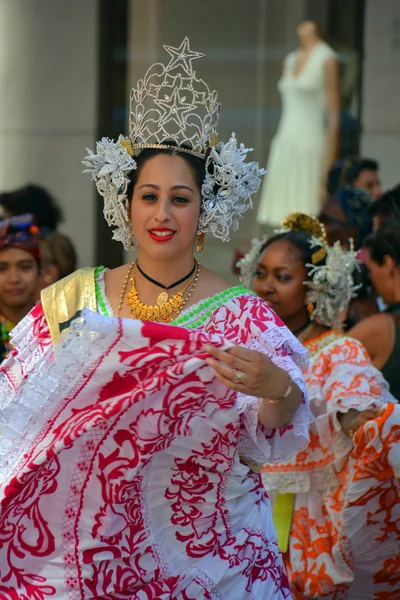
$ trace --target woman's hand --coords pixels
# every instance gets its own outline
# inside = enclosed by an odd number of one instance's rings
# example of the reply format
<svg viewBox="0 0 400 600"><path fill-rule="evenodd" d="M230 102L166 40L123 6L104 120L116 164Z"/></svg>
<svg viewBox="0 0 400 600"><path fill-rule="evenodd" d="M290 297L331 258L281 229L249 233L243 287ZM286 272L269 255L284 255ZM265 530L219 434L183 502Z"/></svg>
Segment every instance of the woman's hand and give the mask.
<svg viewBox="0 0 400 600"><path fill-rule="evenodd" d="M357 429L363 425L368 421L374 419L378 417L383 413L384 409L383 407L376 407L378 408L373 408L362 411L359 411L355 409L350 409L344 413L338 412L337 415L342 431L351 438L352 438Z"/></svg>
<svg viewBox="0 0 400 600"><path fill-rule="evenodd" d="M286 372L278 367L263 353L236 346L223 350L216 348L212 345L206 344L203 349L211 356L206 359L209 365L215 370L217 378L229 388L241 393L259 398L276 400L283 396L289 387L290 379Z"/></svg>
<svg viewBox="0 0 400 600"><path fill-rule="evenodd" d="M206 359L208 363L215 371L217 378L229 388L243 394L256 397L261 400L258 416L261 423L268 428L278 428L283 427L291 421L301 401L301 392L297 385L292 382L288 374L282 369L278 367L263 353L236 346L232 347L227 350L220 350L211 345L207 344L203 348L210 356Z"/></svg>

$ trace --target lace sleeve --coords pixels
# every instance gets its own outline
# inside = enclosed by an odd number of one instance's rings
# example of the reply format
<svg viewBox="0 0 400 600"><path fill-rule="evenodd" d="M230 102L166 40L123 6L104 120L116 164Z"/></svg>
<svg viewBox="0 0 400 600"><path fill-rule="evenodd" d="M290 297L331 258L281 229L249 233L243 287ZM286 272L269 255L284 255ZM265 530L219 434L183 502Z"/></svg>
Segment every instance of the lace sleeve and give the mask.
<svg viewBox="0 0 400 600"><path fill-rule="evenodd" d="M331 445L336 459L336 463L340 464L341 459L348 454L352 446L347 436L342 433L341 427L337 416L339 412L344 413L351 409L361 411L385 405L389 402L396 402L389 391L389 386L379 370L374 367L364 347L359 341L349 337L344 337L329 348L329 367L326 379L321 390L318 384L318 380L311 376L308 389L314 405L318 408L322 402L326 403L326 415L323 414L316 419L317 428L321 435L326 435L332 425L334 429Z"/></svg>
<svg viewBox="0 0 400 600"><path fill-rule="evenodd" d="M322 349L312 352L307 378L309 399L315 419L310 429L310 435L312 442L304 452L300 453L290 461L286 461L267 470L263 474L264 485L268 491L275 490L281 493L307 493L310 489L324 491L337 485L337 476L354 447L353 440L342 431L337 415L350 409L361 411L372 408L381 407L395 401L388 391L388 387L381 374L371 363L370 359L362 345L357 341L347 337L335 336L334 340L325 345Z"/></svg>
<svg viewBox="0 0 400 600"><path fill-rule="evenodd" d="M0 367L0 412L11 402L22 383L51 345L51 338L41 303L39 303L32 310L13 330L11 336L11 344L13 348Z"/></svg>
<svg viewBox="0 0 400 600"><path fill-rule="evenodd" d="M308 429L312 419L309 409L306 389L302 373L302 369L306 361L305 357L306 353L301 345L285 327L279 327L275 325L251 340L247 347L265 354L279 367L285 370L302 391L302 401L290 424L284 428L276 429L267 429L258 421L258 415L261 399L239 394L237 401L242 424L239 442L239 452L241 456L258 464L273 463L288 459L305 448L309 441Z"/></svg>
<svg viewBox="0 0 400 600"><path fill-rule="evenodd" d="M312 419L308 403L307 391L302 373L308 364L306 350L261 299L250 295L244 295L227 303L217 311L207 329L218 329L231 342L266 354L276 365L285 370L299 387L302 393L302 402L289 425L280 429L267 429L257 420L261 399L241 394L237 396L237 404L241 419L241 429L239 441L239 453L246 461L262 465L268 463L286 460L305 448L309 440L309 425Z"/></svg>
<svg viewBox="0 0 400 600"><path fill-rule="evenodd" d="M314 397L316 406L324 397L327 407L327 412L334 416L339 412L346 412L352 408L360 411L381 406L389 401L393 401L387 383L380 372L373 365L364 347L359 341L349 337L343 337L334 344L326 349L326 354L329 350L329 369L321 393L318 378L311 375L309 386L310 397Z"/></svg>

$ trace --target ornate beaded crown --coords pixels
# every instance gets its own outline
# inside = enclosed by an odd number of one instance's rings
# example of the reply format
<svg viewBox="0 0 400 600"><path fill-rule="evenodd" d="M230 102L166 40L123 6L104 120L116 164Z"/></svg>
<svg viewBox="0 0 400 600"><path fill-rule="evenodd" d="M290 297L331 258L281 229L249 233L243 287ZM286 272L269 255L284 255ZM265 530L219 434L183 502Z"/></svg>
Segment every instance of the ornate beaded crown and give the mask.
<svg viewBox="0 0 400 600"><path fill-rule="evenodd" d="M166 45L162 46L170 56L169 64L156 63L151 66L143 77L131 91L130 108L129 137L134 153L144 148L159 147L163 144L172 142L177 146L188 146L187 152L204 158L209 147L216 144L216 126L219 118L220 110L216 91L211 91L205 81L196 77L192 62L205 56L204 54L190 50L189 40L186 36L178 48Z"/></svg>
<svg viewBox="0 0 400 600"><path fill-rule="evenodd" d="M186 36L179 47L163 46L170 56L169 64L156 63L149 68L145 76L132 91L130 103L129 139L121 135L116 142L103 137L96 145L96 153L88 149L88 154L83 162L95 183L99 194L104 197L104 215L107 222L114 230L113 239L121 241L126 250L132 249L133 245L127 194L130 173L137 168L136 158L144 148L168 149L172 147L178 152L191 154L205 160L205 178L201 187L202 206L198 226L198 235L210 233L223 241L230 241L230 231L236 231L243 213L252 207L251 196L258 190L264 170L259 168L256 162L246 162L247 154L251 151L242 144L238 144L234 132L227 143L217 142L216 128L220 112L216 91L211 91L204 81L196 77L192 62L203 57L203 54L190 50L189 41Z"/></svg>

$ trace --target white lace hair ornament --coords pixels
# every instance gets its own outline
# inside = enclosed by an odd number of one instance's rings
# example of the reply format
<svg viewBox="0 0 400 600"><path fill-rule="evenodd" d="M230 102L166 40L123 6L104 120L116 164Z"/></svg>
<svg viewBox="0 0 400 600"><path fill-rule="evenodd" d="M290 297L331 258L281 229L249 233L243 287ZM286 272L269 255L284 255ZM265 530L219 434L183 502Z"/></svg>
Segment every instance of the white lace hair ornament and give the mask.
<svg viewBox="0 0 400 600"><path fill-rule="evenodd" d="M336 328L340 327L340 319L343 312L348 306L352 298L357 296L357 290L360 286L354 284L354 272L358 268L359 263L352 239L349 240L349 250L345 250L337 240L332 247L328 245L324 226L319 220L302 213L293 213L284 220L280 229L276 230L277 235L293 231L306 232L312 236L310 241L311 247L315 250L311 257L312 262L305 265L311 278L303 283L308 289L306 296L306 304L309 309L311 319L325 326ZM240 269L240 281L247 287L251 287L262 247L268 239L265 237L261 239L252 239L251 248L244 258L240 259L237 264Z"/></svg>
<svg viewBox="0 0 400 600"><path fill-rule="evenodd" d="M261 249L268 239L266 235L261 238L253 238L251 241L251 246L249 250L236 264L236 266L240 271L239 279L241 284L246 288L251 289L253 279L255 274L258 261L261 253Z"/></svg>
<svg viewBox="0 0 400 600"><path fill-rule="evenodd" d="M132 241L127 193L130 172L138 167L134 157L146 148L169 148L205 159L206 175L201 189L202 208L198 226L198 234L210 233L223 241L229 241L230 231L238 230L239 220L245 211L252 207L251 196L258 190L264 170L259 168L256 162L246 162L247 154L252 150L237 144L234 132L227 143L217 143L216 128L220 112L216 91L211 91L205 82L197 77L192 65L193 60L204 58L204 54L190 50L189 40L186 36L179 47L162 46L170 56L169 64L156 63L150 67L145 75L132 90L130 104L129 139L121 135L116 142L105 137L97 143L95 153L87 148L88 155L83 162L95 183L99 194L104 197L104 215L108 225L114 229L112 238L122 242L126 250L131 249Z"/></svg>

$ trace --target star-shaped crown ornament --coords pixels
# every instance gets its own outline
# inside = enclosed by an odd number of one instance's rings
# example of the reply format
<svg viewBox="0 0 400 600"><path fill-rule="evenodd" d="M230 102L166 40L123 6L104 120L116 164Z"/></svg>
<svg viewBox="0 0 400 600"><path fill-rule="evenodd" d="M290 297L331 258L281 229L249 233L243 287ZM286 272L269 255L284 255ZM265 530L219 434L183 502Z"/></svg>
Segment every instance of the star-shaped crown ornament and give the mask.
<svg viewBox="0 0 400 600"><path fill-rule="evenodd" d="M216 90L211 91L205 81L197 78L192 62L202 58L206 55L191 50L188 37L186 36L178 48L167 45L162 46L170 56L169 64L155 63L149 68L145 75L131 91L130 108L129 137L134 155L144 148L159 147L163 145L173 144L182 147L181 150L205 158L208 149L217 142L216 128L220 112Z"/></svg>
<svg viewBox="0 0 400 600"><path fill-rule="evenodd" d="M198 235L210 233L223 241L229 241L231 231L237 231L242 214L252 207L251 196L258 190L264 170L259 168L257 162L247 161L247 154L252 150L238 143L234 132L227 143L218 142L216 129L220 111L216 90L212 92L204 81L197 78L192 62L205 56L190 49L189 40L186 36L179 47L163 46L171 58L167 64L157 63L151 66L145 75L132 90L130 102L129 137L119 136L117 142L104 137L97 143L95 152L89 150L83 163L95 182L98 192L104 199L104 215L107 222L114 230L113 238L122 242L127 251L135 246L130 225L128 190L132 172L138 167L141 151L147 148L158 150L170 150L172 146L179 152L191 154L205 161L205 177L201 186L201 212L198 224Z"/></svg>

